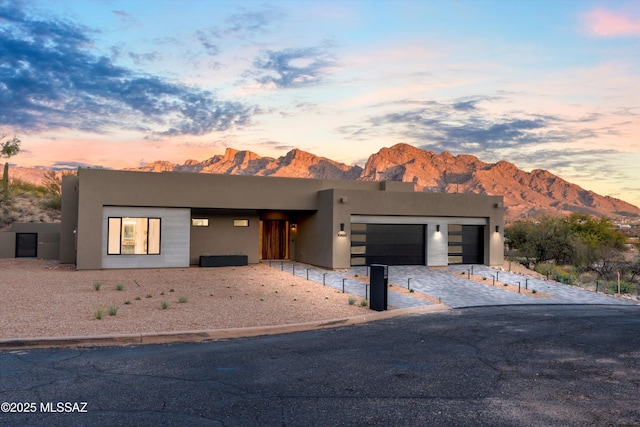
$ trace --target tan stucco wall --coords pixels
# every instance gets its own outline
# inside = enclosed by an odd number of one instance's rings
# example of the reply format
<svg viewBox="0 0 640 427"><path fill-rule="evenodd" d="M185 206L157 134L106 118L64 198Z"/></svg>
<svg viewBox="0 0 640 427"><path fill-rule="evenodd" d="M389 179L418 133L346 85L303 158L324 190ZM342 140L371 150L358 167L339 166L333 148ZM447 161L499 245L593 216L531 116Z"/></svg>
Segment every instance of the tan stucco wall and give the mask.
<svg viewBox="0 0 640 427"><path fill-rule="evenodd" d="M15 232L10 232L0 232L0 258L15 258L15 249L16 241Z"/></svg>
<svg viewBox="0 0 640 427"><path fill-rule="evenodd" d="M256 211L239 211L235 213L226 212L213 214L192 214L192 218L209 218L209 227L197 227L191 226L190 254L190 261L191 265L199 263L199 256L204 255L247 255L249 263L259 263L259 249L258 245L259 233L259 217ZM233 219L249 219L249 227L234 227Z"/></svg>
<svg viewBox="0 0 640 427"><path fill-rule="evenodd" d="M80 171L78 184L77 261L79 269L99 269L101 248L96 242L100 242L102 233L99 221L103 206L188 207L192 208L281 210L308 211L316 209L317 192L332 185L341 188L355 187L364 190L378 190L381 183L373 182L341 181L286 178L220 175L185 173L152 173L87 169ZM65 251L70 246L69 241L65 239Z"/></svg>
<svg viewBox="0 0 640 427"><path fill-rule="evenodd" d="M7 232L0 232L0 258L15 258L16 233L37 233L37 258L50 260L59 259L60 237L61 223L13 223Z"/></svg>
<svg viewBox="0 0 640 427"><path fill-rule="evenodd" d="M333 268L333 260L332 253L333 249L332 224L332 216L333 206L331 202L331 196L325 191L321 191L316 194L317 200L317 211L305 217L298 224L298 235L296 260L303 262L328 268Z"/></svg>
<svg viewBox="0 0 640 427"><path fill-rule="evenodd" d="M75 231L78 225L78 196L79 178L76 176L62 176L62 205L61 214L62 218L60 240L60 262L66 264L70 264L75 262L76 252L76 235Z"/></svg>
<svg viewBox="0 0 640 427"><path fill-rule="evenodd" d="M253 210L262 215L268 211L280 211L297 224L291 258L299 261L330 268L348 268L350 263L350 215L397 215L467 217L481 217L487 219L486 264L501 265L503 256L502 234L503 222L502 197L467 194L414 193L412 183L389 183L202 174L188 173L151 173L99 170L81 170L79 180L63 180L63 249L60 254L67 259L73 251L73 230L77 227L77 247L78 269L101 269L102 206L130 206L204 209ZM257 262L258 250L257 244L259 229L251 227L238 242L237 252L247 252L251 262ZM197 251L204 250L212 229L190 234L196 240L191 245L191 263L200 255ZM225 256L229 254L229 243L235 238L231 231L221 228L220 241L226 242ZM77 215L77 226L72 214L65 215L68 209L74 210L74 189L78 190ZM345 224L346 237L338 237L340 222ZM496 225L500 225L501 233L493 233ZM209 252L218 251L219 246L211 246ZM64 191L70 191L68 198Z"/></svg>
<svg viewBox="0 0 640 427"><path fill-rule="evenodd" d="M492 265L502 265L504 254L503 234L504 230L504 219L503 198L499 196L491 196L463 193L454 194L444 193L420 193L392 192L388 191L375 193L375 198L370 192L358 190L341 190L332 190L335 208L333 219L336 224L345 223L347 228L350 223L350 215L377 215L422 216L466 218L485 218L487 222L485 230L485 264ZM339 258L335 260L337 266L344 257L341 247L336 245L334 255ZM495 234L495 226L500 226L500 232ZM346 199L346 204L340 201ZM349 229L346 234L351 234Z"/></svg>

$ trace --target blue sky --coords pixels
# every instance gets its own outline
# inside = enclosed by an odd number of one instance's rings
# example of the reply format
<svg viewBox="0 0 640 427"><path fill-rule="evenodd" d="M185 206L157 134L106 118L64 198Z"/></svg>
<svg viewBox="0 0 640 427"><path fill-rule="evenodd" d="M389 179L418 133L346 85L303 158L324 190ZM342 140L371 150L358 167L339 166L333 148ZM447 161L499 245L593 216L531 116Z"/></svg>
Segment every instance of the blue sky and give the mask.
<svg viewBox="0 0 640 427"><path fill-rule="evenodd" d="M21 137L24 151L10 161L21 166L97 165L121 168L161 159L180 163L187 159L204 160L231 147L277 158L295 147L342 162L363 165L369 154L402 141L431 151L474 155L486 162L509 161L526 170L546 169L590 190L640 204L640 3L633 1L428 1L348 1L102 0L0 1L0 133Z"/></svg>

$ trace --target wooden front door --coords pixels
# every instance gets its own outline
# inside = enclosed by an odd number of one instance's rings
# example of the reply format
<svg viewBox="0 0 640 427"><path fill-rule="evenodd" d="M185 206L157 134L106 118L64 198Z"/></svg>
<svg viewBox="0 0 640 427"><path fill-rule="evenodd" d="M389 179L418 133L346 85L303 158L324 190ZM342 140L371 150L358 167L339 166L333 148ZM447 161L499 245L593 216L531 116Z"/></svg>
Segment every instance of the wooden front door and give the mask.
<svg viewBox="0 0 640 427"><path fill-rule="evenodd" d="M262 220L262 259L266 260L271 259L288 259L288 221L284 220Z"/></svg>

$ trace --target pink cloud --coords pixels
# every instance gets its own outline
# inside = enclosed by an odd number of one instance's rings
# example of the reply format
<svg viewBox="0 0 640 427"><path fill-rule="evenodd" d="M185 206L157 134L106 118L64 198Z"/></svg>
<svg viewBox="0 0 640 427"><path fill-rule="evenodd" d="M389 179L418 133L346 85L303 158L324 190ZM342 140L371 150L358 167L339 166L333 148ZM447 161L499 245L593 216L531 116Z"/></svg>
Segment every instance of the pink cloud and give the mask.
<svg viewBox="0 0 640 427"><path fill-rule="evenodd" d="M613 11L597 8L583 15L586 31L593 35L603 37L632 36L640 36L640 13L627 13L620 11Z"/></svg>

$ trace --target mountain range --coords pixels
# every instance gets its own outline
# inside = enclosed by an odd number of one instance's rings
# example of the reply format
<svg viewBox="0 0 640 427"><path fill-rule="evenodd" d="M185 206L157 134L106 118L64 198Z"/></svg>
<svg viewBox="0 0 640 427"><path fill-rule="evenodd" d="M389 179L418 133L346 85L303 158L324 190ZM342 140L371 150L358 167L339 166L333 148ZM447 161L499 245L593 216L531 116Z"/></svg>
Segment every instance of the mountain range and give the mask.
<svg viewBox="0 0 640 427"><path fill-rule="evenodd" d="M545 170L539 169L527 172L508 162L486 163L471 155L453 155L447 152L438 154L406 144L397 144L391 147L382 149L368 158L365 167L351 166L296 149L279 158L263 157L251 151L239 151L228 147L223 155L216 155L203 161L187 160L182 165L164 161L156 161L130 170L154 172L167 171L328 179L344 179L374 181L396 181L413 182L415 191L500 195L504 196L505 218L511 220L533 216L540 213L563 214L578 212L618 219L640 219L640 208L624 201L607 196L602 196L571 183ZM33 182L37 182L36 178L21 177L20 168L14 168L13 176Z"/></svg>

